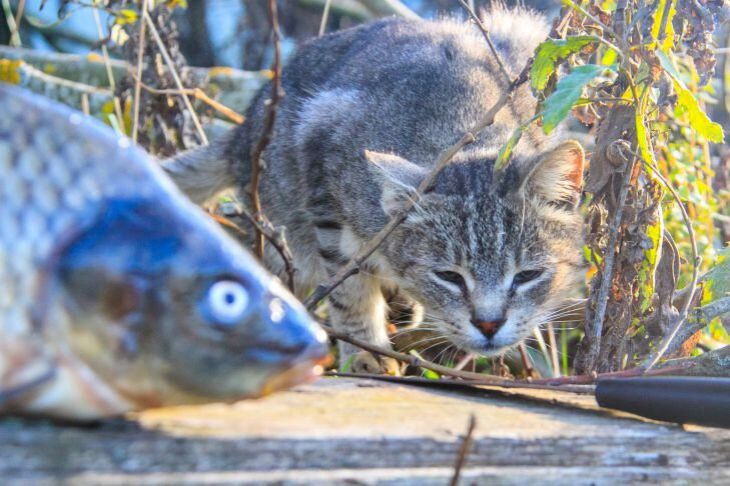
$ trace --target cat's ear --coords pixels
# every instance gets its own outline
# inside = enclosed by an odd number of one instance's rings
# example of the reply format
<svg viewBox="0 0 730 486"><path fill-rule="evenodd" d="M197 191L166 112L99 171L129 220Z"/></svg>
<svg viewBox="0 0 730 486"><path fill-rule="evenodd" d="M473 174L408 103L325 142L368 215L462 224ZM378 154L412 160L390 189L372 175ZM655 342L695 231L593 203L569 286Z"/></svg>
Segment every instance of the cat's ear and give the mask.
<svg viewBox="0 0 730 486"><path fill-rule="evenodd" d="M381 205L386 214L392 215L402 209L415 192L418 186L427 173L425 169L401 157L395 155L365 150L365 155L371 175L381 188Z"/></svg>
<svg viewBox="0 0 730 486"><path fill-rule="evenodd" d="M585 154L581 145L576 141L567 141L541 156L522 180L520 191L525 197L542 202L570 208L574 208L578 205L583 184L583 175L585 164Z"/></svg>

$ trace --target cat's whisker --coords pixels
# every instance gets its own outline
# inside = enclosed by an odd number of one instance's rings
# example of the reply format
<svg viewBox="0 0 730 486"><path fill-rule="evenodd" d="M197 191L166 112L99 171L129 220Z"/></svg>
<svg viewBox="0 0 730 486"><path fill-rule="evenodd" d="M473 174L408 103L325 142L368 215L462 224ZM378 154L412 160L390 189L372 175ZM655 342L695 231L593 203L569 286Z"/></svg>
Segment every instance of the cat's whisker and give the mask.
<svg viewBox="0 0 730 486"><path fill-rule="evenodd" d="M433 337L425 338L414 343L409 344L410 347L415 349L418 345L429 343L437 340L441 340L441 342L444 342L448 340L446 337L441 335L442 336L437 336Z"/></svg>
<svg viewBox="0 0 730 486"><path fill-rule="evenodd" d="M435 347L449 342L449 340L445 338L443 339L445 340L435 343L434 343L428 347L422 350L418 351L420 355L421 354L425 353L429 350Z"/></svg>

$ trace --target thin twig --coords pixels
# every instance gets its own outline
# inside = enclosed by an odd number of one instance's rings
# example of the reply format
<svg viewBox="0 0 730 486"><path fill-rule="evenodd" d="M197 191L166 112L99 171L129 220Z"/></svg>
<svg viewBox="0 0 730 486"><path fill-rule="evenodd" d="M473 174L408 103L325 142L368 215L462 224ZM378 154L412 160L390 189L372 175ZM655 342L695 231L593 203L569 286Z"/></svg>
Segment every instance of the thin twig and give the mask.
<svg viewBox="0 0 730 486"><path fill-rule="evenodd" d="M326 0L319 28L318 35L320 38L324 34L326 30L326 26L328 21L330 8L331 6L332 0Z"/></svg>
<svg viewBox="0 0 730 486"><path fill-rule="evenodd" d="M437 159L428 175L424 178L411 196L405 203L405 207L390 219L388 223L342 267L326 282L318 286L313 293L305 302L306 307L311 310L316 306L318 302L329 294L347 278L359 272L360 267L365 260L374 253L387 237L405 220L408 213L418 202L420 198L431 186L441 172L461 149L474 141L479 133L494 122L496 116L503 107L511 100L514 90L526 81L533 60L531 57L520 74L515 80L514 79L493 106L488 111L480 122L470 131L466 133L453 145L442 152Z"/></svg>
<svg viewBox="0 0 730 486"><path fill-rule="evenodd" d="M139 114L142 80L142 74L144 59L146 36L146 31L147 23L143 21L144 22L140 22L139 31L137 67L135 82L133 116L132 139L135 144L137 142L139 125ZM148 0L143 0L142 7L141 7L144 12L148 12Z"/></svg>
<svg viewBox="0 0 730 486"><path fill-rule="evenodd" d="M650 370L647 370L642 367L637 367L614 372L598 373L594 373L582 375L576 375L545 379L532 380L530 384L558 387L562 388L565 385L586 385L595 383L598 379L615 378L626 378L642 376L652 376L667 375L681 371L690 367L691 365L685 364L676 366Z"/></svg>
<svg viewBox="0 0 730 486"><path fill-rule="evenodd" d="M672 195L678 205L687 230L691 245L693 264L693 272L692 280L688 288L689 293L675 324L670 333L665 336L656 353L645 362L647 370L656 365L669 348L681 327L687 318L691 309L700 277L700 258L698 252L696 239L691 219L688 214L683 202L674 188L650 162L644 161L645 164L653 173Z"/></svg>
<svg viewBox="0 0 730 486"><path fill-rule="evenodd" d="M273 74L271 82L271 97L268 102L261 135L257 143L251 152L251 182L248 190L251 203L251 210L254 217L261 221L265 219L263 213L259 191L261 173L263 169L261 157L271 139L276 118L277 108L282 95L281 88L281 56L280 41L281 35L279 26L276 0L268 0L268 14L273 38L274 58L272 70ZM262 260L264 255L264 234L259 230L259 225L255 225L254 253Z"/></svg>
<svg viewBox="0 0 730 486"><path fill-rule="evenodd" d="M323 375L333 377L369 379L411 385L431 387L467 389L482 391L487 387L509 389L547 390L578 394L593 394L592 382L574 385L568 384L554 385L536 384L523 380L516 380L486 381L482 379L475 380L465 379L452 379L448 378L434 379L412 376L405 377L379 374L356 373L332 371L327 371ZM663 374L658 372L654 374Z"/></svg>
<svg viewBox="0 0 730 486"><path fill-rule="evenodd" d="M377 346L365 341L352 337L329 326L323 325L321 326L331 337L348 343L377 355L389 357L398 360L416 368L420 367L434 371L440 374L470 380L476 380L485 383L500 383L505 381L497 378L491 378L487 375L465 371L457 370L422 359L414 355L401 353L393 350Z"/></svg>
<svg viewBox="0 0 730 486"><path fill-rule="evenodd" d="M171 89L160 89L152 87L146 84L134 75L131 75L134 80L139 83L140 87L153 94L162 95L175 95L186 94L193 97L197 100L206 104L229 119L232 122L240 125L244 123L245 117L232 109L213 99L201 88Z"/></svg>
<svg viewBox="0 0 730 486"><path fill-rule="evenodd" d="M507 69L501 57L492 41L488 31L486 27L474 11L472 7L463 0L458 0L464 9L465 9L472 20L478 27L482 33L499 67L502 74L507 82L511 81L512 76Z"/></svg>
<svg viewBox="0 0 730 486"><path fill-rule="evenodd" d="M550 350L550 357L552 368L553 377L558 377L561 375L560 366L557 347L557 342L555 332L555 328L553 323L548 323L547 326L548 341Z"/></svg>
<svg viewBox="0 0 730 486"><path fill-rule="evenodd" d="M630 52L630 48L626 44L625 39L616 32L609 26L608 26L599 19L586 10L582 5L576 3L571 0L562 0L564 4L577 11L600 27L603 31L608 33L618 41L621 45L621 48L617 50L619 54L623 54L622 48L626 53Z"/></svg>
<svg viewBox="0 0 730 486"><path fill-rule="evenodd" d="M186 107L189 112L194 125L198 133L200 140L204 145L208 145L208 139L206 135L189 98L183 91L185 89L173 61L168 52L151 17L147 11L143 11L142 16L154 38L161 54L166 63L176 85L181 92L181 96Z"/></svg>
<svg viewBox="0 0 730 486"><path fill-rule="evenodd" d="M266 238L275 248L278 252L283 260L288 279L288 288L293 294L295 291L295 283L294 276L296 272L293 255L289 247L283 231L284 230L275 228L267 218L258 219L241 207L236 214L247 218ZM236 229L243 231L239 228Z"/></svg>
<svg viewBox="0 0 730 486"><path fill-rule="evenodd" d="M6 23L10 31L10 45L14 47L21 47L22 43L19 34L19 27L17 23L16 18L13 14L11 6L9 0L2 0L3 11L6 21Z"/></svg>
<svg viewBox="0 0 730 486"><path fill-rule="evenodd" d="M120 128L123 132L124 123L123 112L119 98L116 94L116 84L111 65L110 58L106 44L104 35L101 24L99 13L97 8L92 8L92 11L101 45L102 55L112 93L114 110Z"/></svg>
<svg viewBox="0 0 730 486"><path fill-rule="evenodd" d="M534 367L530 357L528 355L526 346L524 342L520 342L519 346L518 346L522 361L526 374L528 378L534 378Z"/></svg>
<svg viewBox="0 0 730 486"><path fill-rule="evenodd" d="M458 453L454 468L454 472L450 482L450 486L458 486L462 469L466 461L466 459L471 448L473 440L473 435L476 424L476 420L474 414L470 414L469 420L466 433L461 443Z"/></svg>
<svg viewBox="0 0 730 486"><path fill-rule="evenodd" d="M10 34L10 38L12 39L17 36L17 47L22 47L22 40L19 34L20 25L25 8L25 0L19 0L17 9L15 17L15 24L13 29Z"/></svg>
<svg viewBox="0 0 730 486"><path fill-rule="evenodd" d="M670 1L666 1L662 14L662 19L658 33L657 40L658 45L662 45L666 38L666 30L668 22L669 14L672 6L674 2Z"/></svg>
<svg viewBox="0 0 730 486"><path fill-rule="evenodd" d="M595 300L596 304L591 330L591 338L587 355L588 361L586 369L595 370L596 360L599 354L603 329L603 325L609 297L609 292L611 288L614 275L613 269L617 251L616 246L618 242L619 230L622 220L624 207L630 186L630 182L637 158L633 155L631 161L624 166L625 171L620 188L616 209L609 230L609 236L599 290Z"/></svg>
<svg viewBox="0 0 730 486"><path fill-rule="evenodd" d="M671 352L695 334L705 328L712 319L723 316L730 313L730 297L725 297L695 309L691 313L691 319L689 319L683 328L679 330L667 352Z"/></svg>

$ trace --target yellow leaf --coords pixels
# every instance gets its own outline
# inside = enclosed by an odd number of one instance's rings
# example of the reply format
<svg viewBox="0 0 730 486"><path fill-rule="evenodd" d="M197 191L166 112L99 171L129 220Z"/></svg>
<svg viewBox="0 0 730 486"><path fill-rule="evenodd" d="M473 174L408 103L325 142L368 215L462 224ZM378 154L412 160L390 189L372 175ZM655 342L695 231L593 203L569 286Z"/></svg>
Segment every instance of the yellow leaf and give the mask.
<svg viewBox="0 0 730 486"><path fill-rule="evenodd" d="M137 12L135 10L127 9L122 9L116 12L116 19L115 23L119 25L133 24L137 21L139 17Z"/></svg>
<svg viewBox="0 0 730 486"><path fill-rule="evenodd" d="M18 60L0 59L0 81L12 84L19 84L21 80L20 72L20 68L23 63L23 60Z"/></svg>

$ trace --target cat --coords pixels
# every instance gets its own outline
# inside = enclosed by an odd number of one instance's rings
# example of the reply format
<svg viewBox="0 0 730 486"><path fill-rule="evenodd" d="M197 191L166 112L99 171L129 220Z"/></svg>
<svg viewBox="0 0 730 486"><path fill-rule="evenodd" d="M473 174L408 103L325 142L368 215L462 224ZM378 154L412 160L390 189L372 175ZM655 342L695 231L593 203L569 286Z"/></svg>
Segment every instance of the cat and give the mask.
<svg viewBox="0 0 730 486"><path fill-rule="evenodd" d="M279 106L272 140L263 156L266 166L260 188L264 211L273 224L285 226L297 269L297 288L303 292L326 280L376 234L403 206L444 149L456 142L484 116L509 84L475 25L450 19L434 21L389 18L324 36L302 44L283 70L284 97ZM578 210L585 161L582 147L572 140L558 144L533 127L525 131L505 172L492 174L497 152L517 126L535 114L537 102L524 84L492 124L454 158L404 220L360 269L328 296L330 322L337 328L379 346L390 347L386 326L387 303L384 290L421 305L425 323L460 348L487 355L499 354L524 339L559 306L581 276L582 219ZM263 87L249 109L244 123L210 146L188 152L163 164L169 174L191 198L200 203L231 187L242 191L249 183L251 150L261 135L270 86ZM526 9L493 8L484 21L511 76L516 76L548 31L545 20ZM354 371L392 371L392 361L378 362L347 343L340 343L340 361ZM266 258L271 271L283 273L282 261L268 244Z"/></svg>

